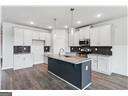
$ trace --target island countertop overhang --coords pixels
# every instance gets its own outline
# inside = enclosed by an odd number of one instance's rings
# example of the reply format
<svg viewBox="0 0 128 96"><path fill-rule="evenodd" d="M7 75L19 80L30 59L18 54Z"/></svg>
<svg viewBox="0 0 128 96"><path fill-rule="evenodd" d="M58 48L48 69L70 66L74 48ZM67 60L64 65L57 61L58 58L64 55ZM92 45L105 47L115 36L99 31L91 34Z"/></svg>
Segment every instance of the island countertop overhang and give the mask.
<svg viewBox="0 0 128 96"><path fill-rule="evenodd" d="M60 60L74 64L80 64L87 61L91 60L93 59L89 58L78 56L73 56L67 57L63 55L53 54L47 54L48 57Z"/></svg>

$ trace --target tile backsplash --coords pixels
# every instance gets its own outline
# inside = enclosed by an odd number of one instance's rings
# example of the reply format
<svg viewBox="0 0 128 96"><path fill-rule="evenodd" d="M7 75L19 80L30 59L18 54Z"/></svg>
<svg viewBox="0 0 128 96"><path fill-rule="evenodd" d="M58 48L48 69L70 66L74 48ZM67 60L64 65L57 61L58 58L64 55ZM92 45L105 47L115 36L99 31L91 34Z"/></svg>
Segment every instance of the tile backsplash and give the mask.
<svg viewBox="0 0 128 96"><path fill-rule="evenodd" d="M81 49L86 49L87 48L91 50L91 54L97 54L108 55L112 55L112 50L111 52L112 46L93 46L87 47L83 46L85 47L77 46L70 46L70 51L73 52L81 52Z"/></svg>

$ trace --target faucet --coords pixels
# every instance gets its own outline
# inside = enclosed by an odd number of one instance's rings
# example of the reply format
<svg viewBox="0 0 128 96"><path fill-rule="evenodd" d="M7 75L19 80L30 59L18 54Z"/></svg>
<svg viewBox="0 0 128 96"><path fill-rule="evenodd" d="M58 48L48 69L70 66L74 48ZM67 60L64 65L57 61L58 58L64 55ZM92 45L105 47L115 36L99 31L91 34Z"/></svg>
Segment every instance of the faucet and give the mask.
<svg viewBox="0 0 128 96"><path fill-rule="evenodd" d="M61 52L64 52L64 48L60 48L59 51L59 55L61 55Z"/></svg>

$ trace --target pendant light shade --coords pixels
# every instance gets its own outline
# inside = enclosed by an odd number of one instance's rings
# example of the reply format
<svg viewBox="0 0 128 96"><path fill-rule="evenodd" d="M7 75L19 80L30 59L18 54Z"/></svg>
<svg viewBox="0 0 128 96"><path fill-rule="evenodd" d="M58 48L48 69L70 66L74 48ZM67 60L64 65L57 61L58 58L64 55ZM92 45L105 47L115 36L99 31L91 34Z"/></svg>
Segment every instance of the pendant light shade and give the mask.
<svg viewBox="0 0 128 96"><path fill-rule="evenodd" d="M69 30L69 31L73 36L75 29L73 27L73 21L74 17L73 19L74 14L74 10L76 9L72 8L70 9L71 13L71 20Z"/></svg>
<svg viewBox="0 0 128 96"><path fill-rule="evenodd" d="M53 21L54 19L54 27L55 27L54 29L55 33L54 31L54 36L56 36L56 20L58 19L54 18Z"/></svg>

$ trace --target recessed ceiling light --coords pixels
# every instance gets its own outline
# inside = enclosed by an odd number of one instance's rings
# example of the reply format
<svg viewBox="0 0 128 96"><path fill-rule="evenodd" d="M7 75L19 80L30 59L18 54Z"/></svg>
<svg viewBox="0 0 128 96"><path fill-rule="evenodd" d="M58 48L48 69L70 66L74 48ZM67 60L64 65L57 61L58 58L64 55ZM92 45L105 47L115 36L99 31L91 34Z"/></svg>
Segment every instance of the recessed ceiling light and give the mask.
<svg viewBox="0 0 128 96"><path fill-rule="evenodd" d="M35 23L33 21L29 21L31 22L29 23L33 25Z"/></svg>
<svg viewBox="0 0 128 96"><path fill-rule="evenodd" d="M95 17L99 18L103 15L101 14L97 14L97 16Z"/></svg>
<svg viewBox="0 0 128 96"><path fill-rule="evenodd" d="M78 21L75 23L80 24L81 24L81 21Z"/></svg>
<svg viewBox="0 0 128 96"><path fill-rule="evenodd" d="M48 26L49 29L52 29L52 26Z"/></svg>
<svg viewBox="0 0 128 96"><path fill-rule="evenodd" d="M68 26L67 25L64 26L67 30Z"/></svg>

